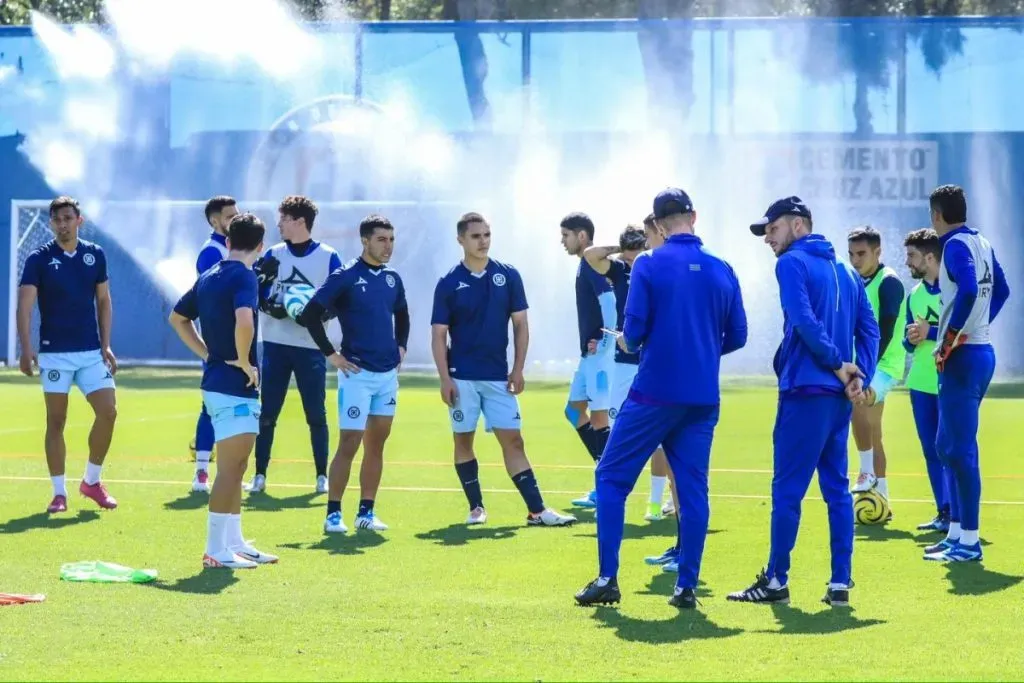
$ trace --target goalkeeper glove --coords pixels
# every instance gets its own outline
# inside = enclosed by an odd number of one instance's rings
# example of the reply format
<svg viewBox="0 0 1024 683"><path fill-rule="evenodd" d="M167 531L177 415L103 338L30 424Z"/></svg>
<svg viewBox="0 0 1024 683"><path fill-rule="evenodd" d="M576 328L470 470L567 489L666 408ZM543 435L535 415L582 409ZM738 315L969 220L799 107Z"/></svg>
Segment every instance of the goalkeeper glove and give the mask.
<svg viewBox="0 0 1024 683"><path fill-rule="evenodd" d="M952 328L948 328L939 345L937 345L935 352L935 358L936 366L939 372L943 372L945 363L955 349L964 344L968 340L968 335L962 333L958 330Z"/></svg>
<svg viewBox="0 0 1024 683"><path fill-rule="evenodd" d="M260 303L260 309L274 319L285 319L289 317L283 303L273 298L262 299Z"/></svg>
<svg viewBox="0 0 1024 683"><path fill-rule="evenodd" d="M276 280L281 262L271 255L259 258L253 265L253 269L257 276L258 281L260 288L273 284Z"/></svg>

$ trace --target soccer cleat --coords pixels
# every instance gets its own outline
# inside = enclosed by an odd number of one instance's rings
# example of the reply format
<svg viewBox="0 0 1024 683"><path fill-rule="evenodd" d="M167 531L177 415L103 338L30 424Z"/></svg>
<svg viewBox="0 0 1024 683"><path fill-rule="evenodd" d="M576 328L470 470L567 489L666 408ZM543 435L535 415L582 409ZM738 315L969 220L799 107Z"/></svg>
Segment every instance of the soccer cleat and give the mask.
<svg viewBox="0 0 1024 683"><path fill-rule="evenodd" d="M572 515L564 515L556 511L549 508L537 514L529 514L527 518L527 524L530 526L546 526L553 527L570 526L576 522L577 518Z"/></svg>
<svg viewBox="0 0 1024 683"><path fill-rule="evenodd" d="M672 560L662 565L662 571L666 573L679 573L679 564L677 558L673 558Z"/></svg>
<svg viewBox="0 0 1024 683"><path fill-rule="evenodd" d="M676 511L674 500L670 494L661 509L661 513L666 517L670 516L674 516Z"/></svg>
<svg viewBox="0 0 1024 683"><path fill-rule="evenodd" d="M250 484L245 487L246 491L251 494L256 493L264 492L266 488L266 475L256 474Z"/></svg>
<svg viewBox="0 0 1024 683"><path fill-rule="evenodd" d="M656 502L651 502L649 505L648 510L645 514L644 519L647 521L660 521L664 518L664 514L662 511L662 506Z"/></svg>
<svg viewBox="0 0 1024 683"><path fill-rule="evenodd" d="M668 601L669 605L682 609L695 609L699 605L693 588L678 588L677 586L673 595Z"/></svg>
<svg viewBox="0 0 1024 683"><path fill-rule="evenodd" d="M826 594L822 598L822 602L833 607L844 607L849 605L849 591L855 584L851 581L849 585L842 585L838 584L834 585L830 583L827 586Z"/></svg>
<svg viewBox="0 0 1024 683"><path fill-rule="evenodd" d="M318 475L317 477L315 489L316 494L324 494L328 492L328 478L324 475Z"/></svg>
<svg viewBox="0 0 1024 683"><path fill-rule="evenodd" d="M726 600L733 601L766 604L788 604L790 600L788 585L777 588L770 587L770 580L762 570L758 575L754 583L744 590L728 594Z"/></svg>
<svg viewBox="0 0 1024 683"><path fill-rule="evenodd" d="M592 581L585 587L575 594L575 598L579 606L589 606L603 604L605 605L619 603L621 599L621 594L615 578L611 578L604 586L599 585L600 579L596 579Z"/></svg>
<svg viewBox="0 0 1024 683"><path fill-rule="evenodd" d="M956 541L952 540L947 537L935 544L928 546L923 549L923 552L926 557L933 554L942 553L956 545Z"/></svg>
<svg viewBox="0 0 1024 683"><path fill-rule="evenodd" d="M326 518L324 524L324 533L347 533L349 528L343 523L341 512L332 512Z"/></svg>
<svg viewBox="0 0 1024 683"><path fill-rule="evenodd" d="M117 508L117 502L107 491L102 483L98 482L92 485L86 484L84 480L80 484L79 492L84 496L91 499L98 504L101 508L111 510Z"/></svg>
<svg viewBox="0 0 1024 683"><path fill-rule="evenodd" d="M477 507L470 512L466 522L467 525L471 525L484 524L487 520L487 515L485 509L482 507Z"/></svg>
<svg viewBox="0 0 1024 683"><path fill-rule="evenodd" d="M861 472L858 477L856 483L851 488L851 493L856 493L867 492L876 486L877 482L877 478L874 474Z"/></svg>
<svg viewBox="0 0 1024 683"><path fill-rule="evenodd" d="M948 531L949 525L949 521L948 517L941 514L938 514L930 521L917 525L916 529L922 531L935 531L944 533Z"/></svg>
<svg viewBox="0 0 1024 683"><path fill-rule="evenodd" d="M925 555L926 560L946 562L965 562L980 561L983 559L983 555L980 542L973 545L965 545L959 542L957 542L942 552Z"/></svg>
<svg viewBox="0 0 1024 683"><path fill-rule="evenodd" d="M62 495L56 495L48 506L46 511L50 514L54 514L67 511L67 505L66 496Z"/></svg>
<svg viewBox="0 0 1024 683"><path fill-rule="evenodd" d="M375 515L372 511L364 515L358 515L355 520L355 527L358 529L376 531L374 532L386 531L389 527L375 516Z"/></svg>
<svg viewBox="0 0 1024 683"><path fill-rule="evenodd" d="M210 493L209 476L207 470L198 470L195 475L194 479L192 483L191 491L195 493Z"/></svg>
<svg viewBox="0 0 1024 683"><path fill-rule="evenodd" d="M202 562L204 567L209 568L248 569L252 569L258 566L256 563L238 555L229 550L225 550L212 555L208 554L204 554Z"/></svg>
<svg viewBox="0 0 1024 683"><path fill-rule="evenodd" d="M677 547L673 546L670 547L660 555L652 556L648 556L644 558L645 564L654 566L663 565L676 560L679 551Z"/></svg>
<svg viewBox="0 0 1024 683"><path fill-rule="evenodd" d="M587 508L597 508L596 495L596 490L591 490L588 494L572 501L570 504L576 507Z"/></svg>
<svg viewBox="0 0 1024 683"><path fill-rule="evenodd" d="M229 550L244 559L257 564L272 564L277 563L279 559L277 556L259 551L247 542L243 544L231 547Z"/></svg>

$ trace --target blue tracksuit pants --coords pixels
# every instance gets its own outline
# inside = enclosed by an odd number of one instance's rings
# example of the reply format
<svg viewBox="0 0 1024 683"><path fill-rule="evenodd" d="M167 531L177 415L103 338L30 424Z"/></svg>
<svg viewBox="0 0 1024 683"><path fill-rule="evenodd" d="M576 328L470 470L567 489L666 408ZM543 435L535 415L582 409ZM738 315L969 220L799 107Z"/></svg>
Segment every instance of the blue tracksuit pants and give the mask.
<svg viewBox="0 0 1024 683"><path fill-rule="evenodd" d="M774 473L772 485L771 546L766 575L786 586L791 562L791 553L796 543L801 513L801 505L816 470L821 492L827 507L830 533L831 561L831 583L849 585L851 580L854 533L853 500L849 491L847 442L853 405L843 395L801 395L797 396L780 396L773 436L774 458Z"/></svg>
<svg viewBox="0 0 1024 683"><path fill-rule="evenodd" d="M196 423L195 436L195 442L196 452L212 451L215 443L215 436L211 418L207 411L204 403Z"/></svg>
<svg viewBox="0 0 1024 683"><path fill-rule="evenodd" d="M597 527L600 577L616 577L619 565L619 551L624 530L625 502L657 445L662 445L676 481L678 494L680 552L677 587L696 588L708 527L708 470L714 430L719 418L719 406L649 405L627 398L617 416L604 451L595 471L597 499Z"/></svg>
<svg viewBox="0 0 1024 683"><path fill-rule="evenodd" d="M939 422L939 407L937 395L910 389L911 407L926 466L927 473L938 515L949 515L951 511L950 498L949 486L952 481L952 476L939 458L936 444ZM959 522L959 514L954 520ZM955 508L959 511L958 503Z"/></svg>
<svg viewBox="0 0 1024 683"><path fill-rule="evenodd" d="M981 402L986 393L995 370L995 354L991 345L965 345L953 351L939 375L939 426L936 442L939 457L951 472L956 485L959 499L959 518L961 529L973 531L979 529L981 486L979 452L977 440Z"/></svg>
<svg viewBox="0 0 1024 683"><path fill-rule="evenodd" d="M260 431L255 444L256 472L265 476L270 459L276 426L289 386L292 374L294 373L309 430L317 475L326 475L328 455L329 437L326 415L326 359L320 350L267 342L263 342L261 366L261 404Z"/></svg>

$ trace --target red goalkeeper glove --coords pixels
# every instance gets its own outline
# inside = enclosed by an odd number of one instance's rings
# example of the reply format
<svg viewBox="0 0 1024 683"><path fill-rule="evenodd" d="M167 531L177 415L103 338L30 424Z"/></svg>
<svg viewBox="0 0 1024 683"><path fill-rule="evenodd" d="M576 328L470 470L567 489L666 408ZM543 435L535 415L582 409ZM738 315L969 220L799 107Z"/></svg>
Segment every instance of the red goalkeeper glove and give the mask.
<svg viewBox="0 0 1024 683"><path fill-rule="evenodd" d="M962 333L958 330L952 328L948 328L940 343L937 347L935 353L935 360L936 366L939 372L943 372L945 363L954 350L965 343L968 339L968 335Z"/></svg>

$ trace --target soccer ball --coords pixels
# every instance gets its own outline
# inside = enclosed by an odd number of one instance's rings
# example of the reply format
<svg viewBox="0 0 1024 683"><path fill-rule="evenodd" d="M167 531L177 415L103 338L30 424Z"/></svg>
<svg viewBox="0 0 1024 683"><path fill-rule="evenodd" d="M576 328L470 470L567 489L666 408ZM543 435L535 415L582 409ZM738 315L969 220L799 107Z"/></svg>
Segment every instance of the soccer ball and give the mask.
<svg viewBox="0 0 1024 683"><path fill-rule="evenodd" d="M887 519L889 514L889 506L886 498L876 490L872 489L868 491L857 494L854 503L854 514L856 522L863 525L875 525L884 523Z"/></svg>
<svg viewBox="0 0 1024 683"><path fill-rule="evenodd" d="M291 318L295 319L300 315L315 293L315 288L309 285L301 284L291 286L285 290L284 299L284 306L286 311Z"/></svg>

